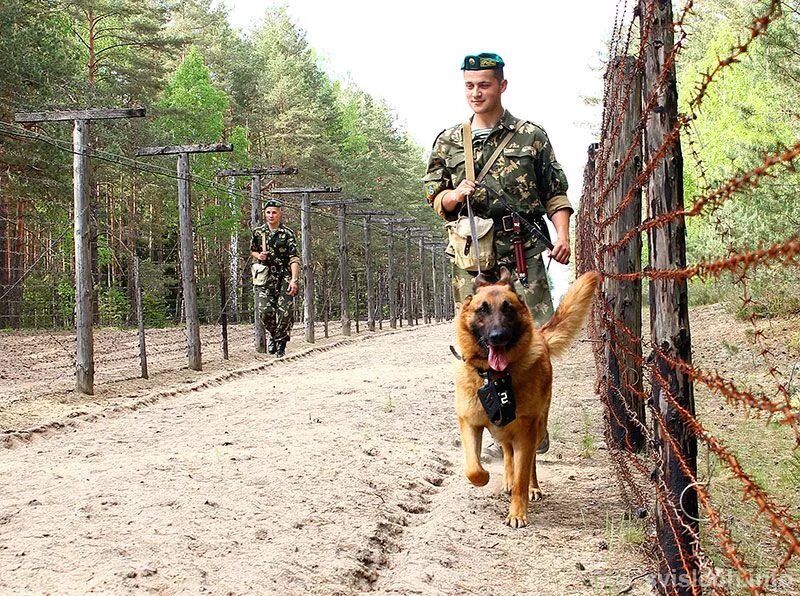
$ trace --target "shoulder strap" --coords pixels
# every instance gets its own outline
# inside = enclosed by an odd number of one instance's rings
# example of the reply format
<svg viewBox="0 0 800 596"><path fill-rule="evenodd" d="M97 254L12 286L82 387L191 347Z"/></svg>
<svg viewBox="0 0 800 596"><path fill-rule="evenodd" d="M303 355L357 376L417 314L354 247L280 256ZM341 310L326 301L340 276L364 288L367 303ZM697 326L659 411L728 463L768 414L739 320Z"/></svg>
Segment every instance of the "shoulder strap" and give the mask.
<svg viewBox="0 0 800 596"><path fill-rule="evenodd" d="M471 123L469 119L463 123L463 140L465 156L465 176L467 180L471 182L475 181L474 164Z"/></svg>
<svg viewBox="0 0 800 596"><path fill-rule="evenodd" d="M475 180L479 184L487 174L503 150L514 136L519 128L526 122L523 120L518 120L514 130L507 131L495 150L484 165L478 176Z"/></svg>

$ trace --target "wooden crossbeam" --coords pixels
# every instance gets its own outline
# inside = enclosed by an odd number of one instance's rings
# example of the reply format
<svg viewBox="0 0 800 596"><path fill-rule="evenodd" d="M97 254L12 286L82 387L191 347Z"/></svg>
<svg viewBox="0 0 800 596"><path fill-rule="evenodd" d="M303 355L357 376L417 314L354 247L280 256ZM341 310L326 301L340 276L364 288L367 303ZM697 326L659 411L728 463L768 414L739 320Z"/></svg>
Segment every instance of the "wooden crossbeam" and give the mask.
<svg viewBox="0 0 800 596"><path fill-rule="evenodd" d="M340 199L322 199L316 200L311 203L314 206L332 206L351 205L362 204L372 202L372 198L344 198Z"/></svg>
<svg viewBox="0 0 800 596"><path fill-rule="evenodd" d="M136 155L141 156L173 155L177 154L192 153L227 152L233 151L233 144L199 144L170 146L152 147L143 147L137 150Z"/></svg>
<svg viewBox="0 0 800 596"><path fill-rule="evenodd" d="M341 192L341 187L333 187L327 186L325 187L290 188L278 188L270 189L269 193L281 195L288 194L333 194Z"/></svg>
<svg viewBox="0 0 800 596"><path fill-rule="evenodd" d="M397 212L391 211L386 211L377 210L373 211L357 211L351 212L351 215L358 216L368 217L373 216L384 216L393 215Z"/></svg>
<svg viewBox="0 0 800 596"><path fill-rule="evenodd" d="M145 116L145 108L122 108L118 109L100 109L66 110L23 113L19 113L15 114L15 121L19 123L28 123L81 120L113 119L143 117Z"/></svg>
<svg viewBox="0 0 800 596"><path fill-rule="evenodd" d="M225 169L221 170L216 173L217 177L259 176L291 175L295 174L299 171L297 167L263 166L265 167L259 167L240 169Z"/></svg>
<svg viewBox="0 0 800 596"><path fill-rule="evenodd" d="M390 225L397 224L410 223L416 221L415 219L411 218L396 218L390 219L380 218L374 221L378 223Z"/></svg>

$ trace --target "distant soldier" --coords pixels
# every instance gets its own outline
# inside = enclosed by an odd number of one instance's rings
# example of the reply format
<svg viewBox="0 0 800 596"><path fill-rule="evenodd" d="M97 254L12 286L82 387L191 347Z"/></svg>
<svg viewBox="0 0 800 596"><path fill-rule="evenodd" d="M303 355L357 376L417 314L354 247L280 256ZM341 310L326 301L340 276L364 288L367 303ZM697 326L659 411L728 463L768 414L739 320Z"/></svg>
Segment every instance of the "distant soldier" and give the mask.
<svg viewBox="0 0 800 596"><path fill-rule="evenodd" d="M250 249L254 262L252 267L254 291L254 306L269 336L268 345L268 352L280 358L285 355L286 344L289 340L293 322L292 298L298 293L298 280L300 272L300 261L294 232L282 224L282 202L276 199L270 199L265 202L264 217L266 223L253 229L253 236Z"/></svg>

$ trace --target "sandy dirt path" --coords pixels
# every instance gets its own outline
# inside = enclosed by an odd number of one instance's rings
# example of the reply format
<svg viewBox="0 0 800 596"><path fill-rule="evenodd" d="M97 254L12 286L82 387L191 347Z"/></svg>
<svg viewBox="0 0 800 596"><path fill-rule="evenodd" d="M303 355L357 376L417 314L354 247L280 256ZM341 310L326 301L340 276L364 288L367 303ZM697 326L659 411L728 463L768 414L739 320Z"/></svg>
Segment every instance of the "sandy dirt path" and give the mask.
<svg viewBox="0 0 800 596"><path fill-rule="evenodd" d="M281 593L522 594L616 594L641 572L643 561L608 534L623 510L601 441L600 405L593 393L593 366L588 343L577 344L558 368L551 422L551 451L540 459L540 477L546 500L531 505L530 526L515 531L502 524L509 501L500 491L501 461L490 461L491 480L485 488L473 488L464 477L452 400L451 325L445 324L385 333L280 362L202 390L166 393L146 406L77 420L74 424L0 450L0 593ZM593 435L599 447L590 458L581 457L587 433ZM648 593L639 581L628 594Z"/></svg>

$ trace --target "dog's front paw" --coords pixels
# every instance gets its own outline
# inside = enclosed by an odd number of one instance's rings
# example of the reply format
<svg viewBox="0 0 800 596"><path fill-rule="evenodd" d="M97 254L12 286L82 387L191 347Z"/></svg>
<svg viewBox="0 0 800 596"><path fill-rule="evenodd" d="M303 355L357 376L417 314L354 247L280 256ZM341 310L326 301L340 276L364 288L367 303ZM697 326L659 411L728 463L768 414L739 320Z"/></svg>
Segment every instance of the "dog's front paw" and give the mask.
<svg viewBox="0 0 800 596"><path fill-rule="evenodd" d="M541 489L537 487L530 487L529 496L530 501L541 501L543 498L543 493Z"/></svg>
<svg viewBox="0 0 800 596"><path fill-rule="evenodd" d="M527 526L527 513L518 513L516 514L510 511L504 523L512 528L521 528Z"/></svg>
<svg viewBox="0 0 800 596"><path fill-rule="evenodd" d="M489 480L489 474L486 470L482 468L467 471L466 475L470 482L475 486L481 487L486 485Z"/></svg>

